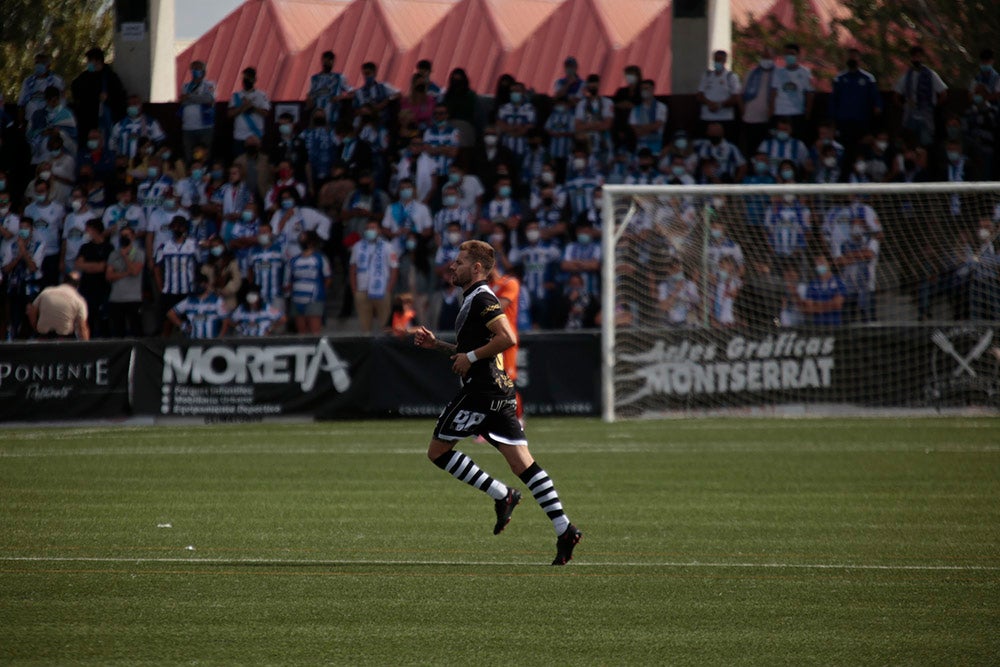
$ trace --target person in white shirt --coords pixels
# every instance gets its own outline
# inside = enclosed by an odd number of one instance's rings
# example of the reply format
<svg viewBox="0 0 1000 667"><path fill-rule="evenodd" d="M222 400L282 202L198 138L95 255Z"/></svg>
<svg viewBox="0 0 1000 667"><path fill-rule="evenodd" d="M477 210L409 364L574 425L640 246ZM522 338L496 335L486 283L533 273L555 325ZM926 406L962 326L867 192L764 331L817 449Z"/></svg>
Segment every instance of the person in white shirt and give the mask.
<svg viewBox="0 0 1000 667"><path fill-rule="evenodd" d="M269 112L271 107L267 94L263 91L256 89L257 74L255 68L249 67L243 70L242 90L235 92L230 102L228 114L233 121L233 157L243 154L245 141L252 135L263 141L265 125L265 114Z"/></svg>
<svg viewBox="0 0 1000 667"><path fill-rule="evenodd" d="M744 83L741 96L742 120L742 148L745 154L752 152L766 136L770 125L770 107L771 83L775 70L775 65L771 49L765 45L761 52L757 66L750 70Z"/></svg>
<svg viewBox="0 0 1000 667"><path fill-rule="evenodd" d="M42 274L41 287L58 284L61 273L60 255L62 246L61 239L66 211L63 205L51 199L48 181L40 180L35 183L34 201L24 208L24 218L29 218L33 220L33 236L43 242L45 246L44 258L41 266Z"/></svg>
<svg viewBox="0 0 1000 667"><path fill-rule="evenodd" d="M380 233L380 223L375 220L369 220L361 240L354 244L351 249L349 277L362 332L371 333L373 329L373 322L377 322L379 328L387 321L391 306L391 299L398 277L398 257L391 245Z"/></svg>
<svg viewBox="0 0 1000 667"><path fill-rule="evenodd" d="M807 121L812 111L815 90L810 71L799 64L800 48L798 44L790 43L785 46L784 62L785 66L776 70L772 79L770 105L771 116L784 117L790 120L795 136L805 136L807 132Z"/></svg>
<svg viewBox="0 0 1000 667"><path fill-rule="evenodd" d="M716 50L713 55L712 68L703 73L696 97L701 104L700 117L704 130L710 122L722 123L727 141L733 142L737 141L736 115L741 103L740 94L742 90L739 77L735 72L726 69L728 54L723 50Z"/></svg>
<svg viewBox="0 0 1000 667"><path fill-rule="evenodd" d="M50 70L51 56L45 53L36 54L33 74L24 79L18 101L20 120L22 124L30 122L35 112L45 108L45 90L50 87L56 87L61 93L65 88L64 79Z"/></svg>
<svg viewBox="0 0 1000 667"><path fill-rule="evenodd" d="M181 108L182 139L185 156L189 162L193 159L194 147L201 143L210 153L213 144L215 117L215 104L216 86L215 82L206 80L206 69L204 61L196 60L190 66L192 79L183 86L179 101Z"/></svg>
<svg viewBox="0 0 1000 667"><path fill-rule="evenodd" d="M92 219L99 219L98 214L89 207L85 192L81 187L75 187L71 192L70 207L71 211L66 215L63 226L62 243L62 260L63 272L67 273L74 269L76 259L82 246L88 241L86 230L86 223Z"/></svg>

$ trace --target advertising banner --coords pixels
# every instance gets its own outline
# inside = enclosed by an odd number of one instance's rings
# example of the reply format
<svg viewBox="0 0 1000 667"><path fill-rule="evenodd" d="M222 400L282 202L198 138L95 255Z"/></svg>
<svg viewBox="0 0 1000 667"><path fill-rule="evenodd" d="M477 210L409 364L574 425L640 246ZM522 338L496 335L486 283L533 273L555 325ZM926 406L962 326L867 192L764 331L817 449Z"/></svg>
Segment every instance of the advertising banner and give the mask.
<svg viewBox="0 0 1000 667"><path fill-rule="evenodd" d="M32 343L0 345L0 422L76 420L117 418L129 415L129 374L132 345L127 343Z"/></svg>

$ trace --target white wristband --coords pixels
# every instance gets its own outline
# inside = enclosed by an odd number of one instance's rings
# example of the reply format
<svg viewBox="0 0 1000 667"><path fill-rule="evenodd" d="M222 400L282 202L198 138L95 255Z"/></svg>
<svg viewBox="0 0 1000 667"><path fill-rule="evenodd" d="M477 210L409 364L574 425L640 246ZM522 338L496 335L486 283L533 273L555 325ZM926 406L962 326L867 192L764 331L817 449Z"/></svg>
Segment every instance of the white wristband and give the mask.
<svg viewBox="0 0 1000 667"><path fill-rule="evenodd" d="M470 363L475 363L478 359L475 353L475 351L470 351L466 353L466 355Z"/></svg>

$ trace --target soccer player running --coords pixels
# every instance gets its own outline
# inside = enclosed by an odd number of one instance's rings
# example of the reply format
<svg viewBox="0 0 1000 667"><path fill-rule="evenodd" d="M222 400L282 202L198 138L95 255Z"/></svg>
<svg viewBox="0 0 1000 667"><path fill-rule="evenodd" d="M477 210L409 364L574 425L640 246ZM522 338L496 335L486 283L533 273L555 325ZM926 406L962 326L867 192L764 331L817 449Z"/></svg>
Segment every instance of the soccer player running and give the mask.
<svg viewBox="0 0 1000 667"><path fill-rule="evenodd" d="M568 520L551 479L531 456L524 431L517 418L513 383L504 371L500 355L516 342L516 333L487 282L494 265L494 250L489 244L479 241L465 241L451 267L453 284L464 289L464 300L456 322L457 344L438 341L432 332L422 326L416 331L414 343L419 347L441 351L451 356L453 372L461 377L462 387L438 418L427 454L433 463L456 478L488 494L495 501L496 521L493 534L499 534L506 526L521 497L520 492L495 479L482 470L466 455L454 448L458 441L469 436L480 435L503 455L512 470L525 484L552 522L557 536L557 553L552 565L566 565L583 533Z"/></svg>

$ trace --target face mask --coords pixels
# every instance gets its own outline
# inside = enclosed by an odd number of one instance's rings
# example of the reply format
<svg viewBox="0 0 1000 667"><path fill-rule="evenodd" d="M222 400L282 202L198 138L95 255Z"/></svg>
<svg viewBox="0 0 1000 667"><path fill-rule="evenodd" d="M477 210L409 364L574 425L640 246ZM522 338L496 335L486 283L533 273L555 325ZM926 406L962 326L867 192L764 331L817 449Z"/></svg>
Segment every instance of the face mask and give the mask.
<svg viewBox="0 0 1000 667"><path fill-rule="evenodd" d="M854 238L858 239L864 236L865 231L865 227L852 227L851 233Z"/></svg>
<svg viewBox="0 0 1000 667"><path fill-rule="evenodd" d="M192 76L195 80L199 80L203 78L205 74L204 70L196 69L192 71Z"/></svg>
<svg viewBox="0 0 1000 667"><path fill-rule="evenodd" d="M583 170L586 166L586 160L583 158L574 158L572 163L574 170L579 171Z"/></svg>
<svg viewBox="0 0 1000 667"><path fill-rule="evenodd" d="M595 209L600 210L603 208L603 204L604 202L603 197L595 197L594 200L594 205Z"/></svg>
<svg viewBox="0 0 1000 667"><path fill-rule="evenodd" d="M828 156L823 159L823 163L825 167L833 169L837 164L836 157L832 157Z"/></svg>
<svg viewBox="0 0 1000 667"><path fill-rule="evenodd" d="M205 295L209 290L209 286L207 282L200 282L196 284L195 293L199 295Z"/></svg>
<svg viewBox="0 0 1000 667"><path fill-rule="evenodd" d="M709 137L710 142L714 145L718 145L721 144L723 137L719 136L713 136Z"/></svg>
<svg viewBox="0 0 1000 667"><path fill-rule="evenodd" d="M364 233L364 237L367 241L371 242L375 241L378 236L378 231L374 229L366 229Z"/></svg>
<svg viewBox="0 0 1000 667"><path fill-rule="evenodd" d="M213 246L210 250L211 255L214 257L221 257L224 251L223 246Z"/></svg>
<svg viewBox="0 0 1000 667"><path fill-rule="evenodd" d="M194 180L199 180L203 177L205 173L203 169L193 169L191 175Z"/></svg>
<svg viewBox="0 0 1000 667"><path fill-rule="evenodd" d="M139 114L139 107L133 105L127 107L127 112L128 116L132 118L136 118Z"/></svg>
<svg viewBox="0 0 1000 667"><path fill-rule="evenodd" d="M42 170L44 171L39 172L38 177L41 180L46 181L50 179L51 175L51 171L47 170Z"/></svg>
<svg viewBox="0 0 1000 667"><path fill-rule="evenodd" d="M725 281L727 280L729 276L729 272L728 271L723 269L719 269L718 272L718 276L720 280Z"/></svg>
<svg viewBox="0 0 1000 667"><path fill-rule="evenodd" d="M918 69L922 66L922 61L918 60L913 60L912 59L911 64L914 69Z"/></svg>
<svg viewBox="0 0 1000 667"><path fill-rule="evenodd" d="M259 234L257 238L258 242L261 246L266 246L270 244L272 239L270 234Z"/></svg>
<svg viewBox="0 0 1000 667"><path fill-rule="evenodd" d="M783 199L786 203L791 204L795 202L795 195L789 194L783 195Z"/></svg>
<svg viewBox="0 0 1000 667"><path fill-rule="evenodd" d="M992 234L990 229L986 228L980 228L977 232L978 236L980 240L985 241L991 238Z"/></svg>
<svg viewBox="0 0 1000 667"><path fill-rule="evenodd" d="M176 202L172 199L168 199L163 201L163 209L166 211L172 211L176 210L177 206Z"/></svg>
<svg viewBox="0 0 1000 667"><path fill-rule="evenodd" d="M6 190L6 180L2 179L0 179L0 192L2 192Z"/></svg>
<svg viewBox="0 0 1000 667"><path fill-rule="evenodd" d="M496 245L502 244L504 241L504 234L501 232L495 232L490 235L490 240L491 244Z"/></svg>
<svg viewBox="0 0 1000 667"><path fill-rule="evenodd" d="M412 251L416 249L417 243L415 239L409 238L405 241L405 246L408 251Z"/></svg>
<svg viewBox="0 0 1000 667"><path fill-rule="evenodd" d="M984 99L982 95L977 94L973 96L973 101L976 106L979 106L983 104Z"/></svg>
<svg viewBox="0 0 1000 667"><path fill-rule="evenodd" d="M159 169L156 167L149 167L147 170L148 177L151 179L157 178L159 174Z"/></svg>
<svg viewBox="0 0 1000 667"><path fill-rule="evenodd" d="M713 68L715 72L721 72L724 68L724 64L725 63L716 61L717 62L713 62Z"/></svg>
<svg viewBox="0 0 1000 667"><path fill-rule="evenodd" d="M722 237L722 230L718 229L712 229L710 233L711 233L711 237L714 239L718 239Z"/></svg>
<svg viewBox="0 0 1000 667"><path fill-rule="evenodd" d="M294 207L295 203L293 199L282 199L281 202L281 208L287 211Z"/></svg>
<svg viewBox="0 0 1000 667"><path fill-rule="evenodd" d="M83 202L79 200L72 200L70 204L71 208L74 212L78 212L82 208Z"/></svg>
<svg viewBox="0 0 1000 667"><path fill-rule="evenodd" d="M460 245L462 238L461 232L449 232L447 235L447 240L450 245L455 246Z"/></svg>
<svg viewBox="0 0 1000 667"><path fill-rule="evenodd" d="M952 162L956 162L960 159L961 155L959 152L953 151L947 151L946 154L948 160Z"/></svg>
<svg viewBox="0 0 1000 667"><path fill-rule="evenodd" d="M483 140L485 145L490 148L495 147L497 144L498 139L496 135L485 135Z"/></svg>
<svg viewBox="0 0 1000 667"><path fill-rule="evenodd" d="M120 247L125 248L130 247L132 239L128 236L119 236L119 243Z"/></svg>
<svg viewBox="0 0 1000 667"><path fill-rule="evenodd" d="M857 162L854 166L855 172L859 174L864 174L867 170L867 162Z"/></svg>
<svg viewBox="0 0 1000 667"><path fill-rule="evenodd" d="M546 197L542 197L542 204L547 207L551 207L554 203L554 197L548 196L544 196Z"/></svg>
<svg viewBox="0 0 1000 667"><path fill-rule="evenodd" d="M172 228L172 233L174 237L179 239L180 238L185 235L185 231L184 229L179 227L174 227L176 228Z"/></svg>
<svg viewBox="0 0 1000 667"><path fill-rule="evenodd" d="M400 189L400 196L401 200L407 201L412 199L414 193L413 188L408 187Z"/></svg>
<svg viewBox="0 0 1000 667"><path fill-rule="evenodd" d="M674 282L679 282L683 280L684 279L683 272L677 272L679 273L672 274L670 275L670 279Z"/></svg>
<svg viewBox="0 0 1000 667"><path fill-rule="evenodd" d="M820 276L824 276L828 273L829 269L826 265L820 264L822 265L816 265L815 269L817 274Z"/></svg>
<svg viewBox="0 0 1000 667"><path fill-rule="evenodd" d="M797 61L797 56L789 54L784 56L784 60L787 67L792 67L796 65Z"/></svg>
<svg viewBox="0 0 1000 667"><path fill-rule="evenodd" d="M888 147L888 142L883 140L880 140L875 142L875 144L876 148L880 151L885 151Z"/></svg>
<svg viewBox="0 0 1000 667"><path fill-rule="evenodd" d="M318 127L322 127L326 125L326 121L325 117L314 117L313 120L313 124Z"/></svg>
<svg viewBox="0 0 1000 667"><path fill-rule="evenodd" d="M34 198L37 203L41 204L45 202L47 198L47 194L36 194Z"/></svg>
<svg viewBox="0 0 1000 667"><path fill-rule="evenodd" d="M87 141L87 145L88 149L92 150L96 150L99 146L99 141L95 139L90 139Z"/></svg>
<svg viewBox="0 0 1000 667"><path fill-rule="evenodd" d="M243 79L243 88L248 91L253 89L255 83L254 79Z"/></svg>
<svg viewBox="0 0 1000 667"><path fill-rule="evenodd" d="M674 141L674 145L678 150L683 151L687 148L688 144L688 140L684 138L679 138Z"/></svg>
<svg viewBox="0 0 1000 667"><path fill-rule="evenodd" d="M247 304L252 306L258 304L260 299L260 295L256 293L248 293L246 296L246 300Z"/></svg>
<svg viewBox="0 0 1000 667"><path fill-rule="evenodd" d="M456 184L460 182L461 178L460 174L454 173L450 173L447 181L451 184Z"/></svg>
<svg viewBox="0 0 1000 667"><path fill-rule="evenodd" d="M289 137L292 133L292 126L288 124L281 124L278 129L281 136L285 137Z"/></svg>
<svg viewBox="0 0 1000 667"><path fill-rule="evenodd" d="M554 183L555 177L552 172L542 172L540 178L542 182L546 184L550 184Z"/></svg>
<svg viewBox="0 0 1000 667"><path fill-rule="evenodd" d="M27 240L26 239L30 238L31 234L31 230L27 229L19 229L18 234L19 238L23 239Z"/></svg>
<svg viewBox="0 0 1000 667"><path fill-rule="evenodd" d="M532 243L537 242L540 238L540 231L536 229L526 230L525 235L527 240Z"/></svg>
<svg viewBox="0 0 1000 667"><path fill-rule="evenodd" d="M641 96L643 100L651 100L653 97L653 91L646 89L648 90L642 90L641 92Z"/></svg>
<svg viewBox="0 0 1000 667"><path fill-rule="evenodd" d="M633 74L626 74L625 79L626 83L630 86L634 86L638 81L638 77Z"/></svg>
<svg viewBox="0 0 1000 667"><path fill-rule="evenodd" d="M681 165L674 165L671 169L673 175L679 178L683 176L687 173L685 167Z"/></svg>
<svg viewBox="0 0 1000 667"><path fill-rule="evenodd" d="M859 64L857 60L853 59L849 59L846 64L847 64L848 69L854 70L857 69Z"/></svg>
<svg viewBox="0 0 1000 667"><path fill-rule="evenodd" d="M442 200L445 207L454 207L457 203L457 197L454 195L445 195Z"/></svg>
<svg viewBox="0 0 1000 667"><path fill-rule="evenodd" d="M592 237L588 234L578 234L577 237L578 242L585 245L591 243Z"/></svg>
<svg viewBox="0 0 1000 667"><path fill-rule="evenodd" d="M2 206L0 206L0 218L6 217L7 215L10 211L10 206L6 204Z"/></svg>
<svg viewBox="0 0 1000 667"><path fill-rule="evenodd" d="M510 198L512 190L510 186L500 186L498 193L501 198Z"/></svg>
<svg viewBox="0 0 1000 667"><path fill-rule="evenodd" d="M553 110L557 113L564 113L567 111L567 107L564 105L556 105Z"/></svg>
<svg viewBox="0 0 1000 667"><path fill-rule="evenodd" d="M241 211L241 219L245 222L249 223L254 219L254 215L253 211L247 210Z"/></svg>
<svg viewBox="0 0 1000 667"><path fill-rule="evenodd" d="M775 137L780 141L787 141L790 136L789 132L782 130L776 132Z"/></svg>
<svg viewBox="0 0 1000 667"><path fill-rule="evenodd" d="M213 170L211 173L211 178L215 180L220 180L222 179L224 174L222 170Z"/></svg>
<svg viewBox="0 0 1000 667"><path fill-rule="evenodd" d="M782 169L781 174L782 178L787 181L793 180L795 177L795 172L790 169Z"/></svg>
<svg viewBox="0 0 1000 667"><path fill-rule="evenodd" d="M510 101L514 104L520 104L522 100L522 94L518 92L512 92L510 95Z"/></svg>
<svg viewBox="0 0 1000 667"><path fill-rule="evenodd" d="M774 60L770 58L763 58L759 60L759 64L763 69L768 70L773 68L774 64Z"/></svg>

